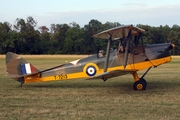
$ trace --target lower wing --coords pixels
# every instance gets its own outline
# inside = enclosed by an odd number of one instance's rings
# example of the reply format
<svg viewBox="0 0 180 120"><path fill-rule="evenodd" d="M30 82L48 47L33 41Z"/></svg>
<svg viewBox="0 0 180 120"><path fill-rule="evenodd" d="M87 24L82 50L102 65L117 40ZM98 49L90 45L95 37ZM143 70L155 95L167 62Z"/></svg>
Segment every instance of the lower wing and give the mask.
<svg viewBox="0 0 180 120"><path fill-rule="evenodd" d="M138 71L136 70L113 70L115 71L105 72L96 76L94 76L90 78L86 79L88 80L97 79L101 79L106 80L110 78L119 76L134 72L134 71Z"/></svg>

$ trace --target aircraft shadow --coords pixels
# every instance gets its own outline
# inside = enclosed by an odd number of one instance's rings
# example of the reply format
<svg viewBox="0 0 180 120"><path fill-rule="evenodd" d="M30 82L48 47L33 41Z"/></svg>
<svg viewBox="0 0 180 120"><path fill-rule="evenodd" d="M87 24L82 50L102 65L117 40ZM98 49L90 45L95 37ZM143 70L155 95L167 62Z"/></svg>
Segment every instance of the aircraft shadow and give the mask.
<svg viewBox="0 0 180 120"><path fill-rule="evenodd" d="M55 82L39 83L33 84L35 83L25 85L22 87L31 88L50 88L54 89L63 88L76 88L80 89L81 88L85 88L92 89L97 88L104 89L102 88L111 89L116 89L118 91L125 91L129 92L134 91L133 86L133 82L128 82L130 81L124 82L119 82L115 81L111 82L99 82L93 81L95 82L73 82L67 81L69 82ZM180 83L172 83L171 81L167 82L161 81L149 81L151 82L147 82L147 87L145 91L147 92L160 91L172 91L172 89L178 89L180 87Z"/></svg>

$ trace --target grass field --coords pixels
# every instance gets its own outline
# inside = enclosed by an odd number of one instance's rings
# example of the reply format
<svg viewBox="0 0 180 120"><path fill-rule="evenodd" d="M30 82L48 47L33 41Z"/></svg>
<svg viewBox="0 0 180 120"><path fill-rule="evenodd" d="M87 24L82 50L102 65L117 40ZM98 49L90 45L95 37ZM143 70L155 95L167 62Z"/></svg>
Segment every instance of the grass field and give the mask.
<svg viewBox="0 0 180 120"><path fill-rule="evenodd" d="M132 75L127 75L116 78L110 79L108 81L104 82L101 80L88 81L83 79L80 79L68 81L46 82L35 83L25 84L22 88L18 87L19 83L5 76L6 74L5 60L5 56L0 56L0 120L25 120L29 119L36 120L46 120L53 119L57 120L62 119L87 119L100 120L98 119L106 120L110 119L133 120L180 120L180 57L173 57L172 62L152 69L145 77L148 83L147 89L144 91L134 91L132 85L133 87L133 80ZM24 57L35 66L41 70L50 67L83 57L85 56L22 56ZM140 71L139 74L142 75L144 71Z"/></svg>

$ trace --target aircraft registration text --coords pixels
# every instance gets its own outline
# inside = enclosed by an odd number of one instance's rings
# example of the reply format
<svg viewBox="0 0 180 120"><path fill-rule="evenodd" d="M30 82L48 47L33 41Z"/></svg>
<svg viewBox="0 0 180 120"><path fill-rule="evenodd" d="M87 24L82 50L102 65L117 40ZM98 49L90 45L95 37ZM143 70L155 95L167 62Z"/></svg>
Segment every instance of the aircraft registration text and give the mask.
<svg viewBox="0 0 180 120"><path fill-rule="evenodd" d="M69 78L67 76L67 74L63 74L55 76L54 75L55 80L60 80Z"/></svg>

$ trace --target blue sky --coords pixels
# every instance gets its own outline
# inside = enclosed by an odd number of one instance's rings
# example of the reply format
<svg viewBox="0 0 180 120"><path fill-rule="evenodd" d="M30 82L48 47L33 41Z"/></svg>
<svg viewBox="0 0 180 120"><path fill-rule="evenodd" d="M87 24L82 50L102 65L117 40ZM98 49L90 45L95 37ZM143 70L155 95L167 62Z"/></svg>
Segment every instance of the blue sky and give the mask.
<svg viewBox="0 0 180 120"><path fill-rule="evenodd" d="M0 10L0 22L4 22L6 21L14 25L16 18L21 18L25 19L29 16L31 16L38 22L38 26L46 25L48 27L52 24L59 24L75 22L83 27L86 24L92 19L96 19L101 22L104 23L108 21L111 22L118 22L122 24L145 24L153 26L166 25L171 26L175 24L180 25L180 0L0 0L1 5Z"/></svg>

